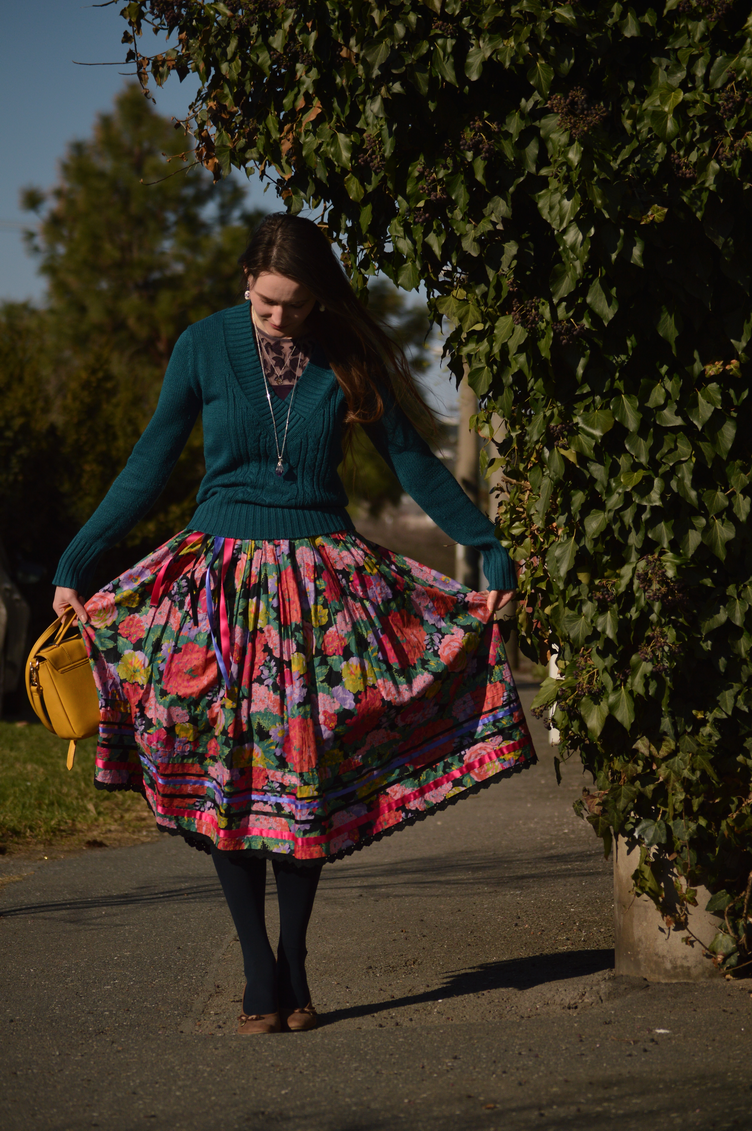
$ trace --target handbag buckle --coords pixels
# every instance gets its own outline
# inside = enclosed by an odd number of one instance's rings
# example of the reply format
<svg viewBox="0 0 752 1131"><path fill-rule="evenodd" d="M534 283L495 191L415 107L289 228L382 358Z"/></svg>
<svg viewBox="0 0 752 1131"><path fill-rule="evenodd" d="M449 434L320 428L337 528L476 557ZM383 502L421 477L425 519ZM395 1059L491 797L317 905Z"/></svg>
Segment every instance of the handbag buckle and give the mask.
<svg viewBox="0 0 752 1131"><path fill-rule="evenodd" d="M36 688L39 686L38 677L38 668L39 664L38 660L34 660L30 665L29 672L29 680L30 686Z"/></svg>

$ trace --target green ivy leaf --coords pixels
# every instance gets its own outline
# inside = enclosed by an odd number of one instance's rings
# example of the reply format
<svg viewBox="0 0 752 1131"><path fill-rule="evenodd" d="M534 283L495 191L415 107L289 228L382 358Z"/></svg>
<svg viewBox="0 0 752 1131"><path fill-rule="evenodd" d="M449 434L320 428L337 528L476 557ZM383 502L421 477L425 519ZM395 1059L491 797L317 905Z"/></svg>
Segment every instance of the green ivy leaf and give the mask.
<svg viewBox="0 0 752 1131"><path fill-rule="evenodd" d="M605 511L594 511L586 516L584 525L587 537L592 541L594 539L605 530L608 524L608 520Z"/></svg>
<svg viewBox="0 0 752 1131"><path fill-rule="evenodd" d="M730 936L722 932L718 932L715 936L707 948L710 953L720 957L727 958L735 953L738 949L736 944Z"/></svg>
<svg viewBox="0 0 752 1131"><path fill-rule="evenodd" d="M371 202L367 202L361 209L360 216L360 228L362 233L365 234L370 230L372 222L373 212L373 206Z"/></svg>
<svg viewBox="0 0 752 1131"><path fill-rule="evenodd" d="M514 330L514 320L511 314L502 317L497 320L494 329L493 346L495 352L511 337Z"/></svg>
<svg viewBox="0 0 752 1131"><path fill-rule="evenodd" d="M626 816L632 808L636 799L640 796L640 789L638 785L628 782L624 782L612 787L609 791L608 798L608 804L612 804L617 811L620 817Z"/></svg>
<svg viewBox="0 0 752 1131"><path fill-rule="evenodd" d="M590 735L593 739L597 739L600 735L608 715L608 705L602 700L597 702L585 695L580 702L580 712Z"/></svg>
<svg viewBox="0 0 752 1131"><path fill-rule="evenodd" d="M694 464L688 462L684 462L676 465L676 488L681 497L696 506L699 498L692 484L692 479Z"/></svg>
<svg viewBox="0 0 752 1131"><path fill-rule="evenodd" d="M670 521L662 520L648 528L648 534L651 539L659 545L667 549L672 545L673 535L673 523Z"/></svg>
<svg viewBox="0 0 752 1131"><path fill-rule="evenodd" d="M727 508L728 502L725 493L717 488L702 492L702 500L709 515L715 515L720 513Z"/></svg>
<svg viewBox="0 0 752 1131"><path fill-rule="evenodd" d="M527 72L527 79L544 99L547 95L554 77L554 73L553 69L549 64L542 60L538 60Z"/></svg>
<svg viewBox="0 0 752 1131"><path fill-rule="evenodd" d="M576 267L570 262L556 264L551 272L549 283L553 300L559 302L574 290L577 285L579 276Z"/></svg>
<svg viewBox="0 0 752 1131"><path fill-rule="evenodd" d="M418 287L421 281L421 276L417 265L414 261L404 263L399 272L397 281L399 286L406 290L412 290Z"/></svg>
<svg viewBox="0 0 752 1131"><path fill-rule="evenodd" d="M634 658L631 665L631 685L634 695L645 695L645 681L652 671L652 665L642 660L637 660L637 663Z"/></svg>
<svg viewBox="0 0 752 1131"><path fill-rule="evenodd" d="M634 835L645 843L649 847L667 843L668 837L668 828L663 820L644 819L634 828Z"/></svg>
<svg viewBox="0 0 752 1131"><path fill-rule="evenodd" d="M445 53L438 45L435 45L432 57L432 65L435 70L442 78L455 87L458 85L452 56L450 52Z"/></svg>
<svg viewBox="0 0 752 1131"><path fill-rule="evenodd" d="M473 82L480 78L487 55L481 46L477 44L469 48L465 62L465 74L469 80Z"/></svg>
<svg viewBox="0 0 752 1131"><path fill-rule="evenodd" d="M656 415L656 422L659 426L669 428L674 427L678 427L684 424L684 420L676 413L674 404L669 404Z"/></svg>
<svg viewBox="0 0 752 1131"><path fill-rule="evenodd" d="M544 679L533 701L532 705L533 709L538 710L546 709L554 704L562 688L562 684L560 680L549 676Z"/></svg>
<svg viewBox="0 0 752 1131"><path fill-rule="evenodd" d="M363 199L364 193L363 187L355 176L351 174L345 179L344 185L350 199L357 203Z"/></svg>
<svg viewBox="0 0 752 1131"><path fill-rule="evenodd" d="M565 540L561 540L556 546L554 553L554 557L560 576L563 577L568 573L575 563L577 552L577 542L575 536L573 535Z"/></svg>
<svg viewBox="0 0 752 1131"><path fill-rule="evenodd" d="M613 691L608 697L608 707L611 714L628 730L631 726L635 717L634 701L630 693L623 686Z"/></svg>
<svg viewBox="0 0 752 1131"><path fill-rule="evenodd" d="M491 385L493 377L492 371L485 365L471 367L468 373L468 382L478 397L482 397L486 395Z"/></svg>
<svg viewBox="0 0 752 1131"><path fill-rule="evenodd" d="M732 896L724 890L713 893L707 903L705 909L710 914L722 914L732 901Z"/></svg>
<svg viewBox="0 0 752 1131"><path fill-rule="evenodd" d="M638 878L636 882L636 888L641 894L645 894L655 902L659 904L663 897L663 891L651 868L651 862L648 860L640 864L637 870Z"/></svg>
<svg viewBox="0 0 752 1131"><path fill-rule="evenodd" d="M732 507L736 516L741 523L745 523L750 516L750 510L752 507L752 498L748 495L744 495L736 494L732 503Z"/></svg>
<svg viewBox="0 0 752 1131"><path fill-rule="evenodd" d="M646 437L639 434L633 433L628 436L625 441L625 448L641 463L648 466L650 462L650 454L653 435L651 431Z"/></svg>
<svg viewBox="0 0 752 1131"><path fill-rule="evenodd" d="M571 641L574 646L578 648L582 646L590 633L592 627L590 619L581 613L576 611L567 611L564 615L562 623L564 633Z"/></svg>
<svg viewBox="0 0 752 1131"><path fill-rule="evenodd" d="M641 482L645 475L643 470L623 472L619 478L621 483L628 488L632 488Z"/></svg>
<svg viewBox="0 0 752 1131"><path fill-rule="evenodd" d="M618 25L621 32L625 38L635 37L641 35L641 28L633 9L628 9L625 18L620 21Z"/></svg>
<svg viewBox="0 0 752 1131"><path fill-rule="evenodd" d="M713 447L723 459L726 459L730 453L736 434L737 428L736 421L728 418L717 430L709 430L707 433L709 441Z"/></svg>
<svg viewBox="0 0 752 1131"><path fill-rule="evenodd" d="M636 396L622 393L611 401L611 410L615 418L631 432L636 432L642 419L642 415L639 409L639 403Z"/></svg>
<svg viewBox="0 0 752 1131"><path fill-rule="evenodd" d="M659 87L658 94L659 102L663 109L671 113L676 109L683 99L684 96L681 88L670 86Z"/></svg>
<svg viewBox="0 0 752 1131"><path fill-rule="evenodd" d="M612 607L608 609L596 619L596 628L602 633L614 642L618 641L618 616L615 609Z"/></svg>
<svg viewBox="0 0 752 1131"><path fill-rule="evenodd" d="M713 516L709 520L702 534L702 540L720 560L724 561L726 557L726 546L734 538L735 528L731 521Z"/></svg>
<svg viewBox="0 0 752 1131"><path fill-rule="evenodd" d="M660 139L668 143L674 140L679 132L679 123L671 112L662 109L649 113L648 119L654 131Z"/></svg>
<svg viewBox="0 0 752 1131"><path fill-rule="evenodd" d="M562 456L557 448L553 448L549 454L547 460L547 467L552 479L557 480L562 478L564 474L565 468L564 462Z"/></svg>
<svg viewBox="0 0 752 1131"><path fill-rule="evenodd" d="M576 418L577 422L582 430L588 434L600 438L613 428L614 422L614 415L610 409L603 408L589 413L585 413Z"/></svg>
<svg viewBox="0 0 752 1131"><path fill-rule="evenodd" d="M702 393L698 392L695 397L693 402L687 407L687 414L689 418L699 429L703 428L704 424L708 421L714 410L714 405L704 398Z"/></svg>
<svg viewBox="0 0 752 1131"><path fill-rule="evenodd" d="M587 303L602 320L607 325L618 311L618 302L613 294L605 289L600 278L596 277L593 281L587 295Z"/></svg>
<svg viewBox="0 0 752 1131"><path fill-rule="evenodd" d="M469 196L464 173L457 173L446 178L445 182L447 190L459 209L463 211L467 208L469 201Z"/></svg>
<svg viewBox="0 0 752 1131"><path fill-rule="evenodd" d="M727 82L729 69L733 62L733 58L729 56L723 55L716 58L710 70L708 78L708 82L711 89L717 89L722 86Z"/></svg>
<svg viewBox="0 0 752 1131"><path fill-rule="evenodd" d="M660 336L664 338L673 349L680 330L680 324L677 320L675 313L663 307L656 323L656 329Z"/></svg>

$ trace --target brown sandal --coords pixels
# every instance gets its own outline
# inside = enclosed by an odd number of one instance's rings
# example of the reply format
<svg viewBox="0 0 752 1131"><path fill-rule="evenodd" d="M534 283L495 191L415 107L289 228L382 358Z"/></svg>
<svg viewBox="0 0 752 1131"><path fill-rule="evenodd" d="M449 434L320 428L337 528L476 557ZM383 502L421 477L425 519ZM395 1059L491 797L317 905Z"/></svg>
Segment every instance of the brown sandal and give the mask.
<svg viewBox="0 0 752 1131"><path fill-rule="evenodd" d="M243 1035L277 1033L281 1032L282 1026L279 1012L269 1013L270 1014L256 1015L240 1014L237 1033Z"/></svg>
<svg viewBox="0 0 752 1131"><path fill-rule="evenodd" d="M293 1009L280 1009L282 1020L290 1031L307 1031L317 1028L318 1024L318 1017L315 1009L310 1002L304 1007Z"/></svg>

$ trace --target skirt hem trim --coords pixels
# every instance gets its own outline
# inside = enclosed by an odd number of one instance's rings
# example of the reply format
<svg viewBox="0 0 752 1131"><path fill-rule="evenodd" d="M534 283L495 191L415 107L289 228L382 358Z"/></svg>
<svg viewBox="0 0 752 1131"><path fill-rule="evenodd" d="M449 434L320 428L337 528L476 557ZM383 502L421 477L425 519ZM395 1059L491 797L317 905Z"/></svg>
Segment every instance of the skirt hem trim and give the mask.
<svg viewBox="0 0 752 1131"><path fill-rule="evenodd" d="M301 867L321 865L343 859L387 837L452 806L467 797L473 796L500 780L521 772L537 763L535 752L529 760L519 762L465 788L455 795L435 804L424 810L407 811L399 823L365 837L357 844L351 844L331 854L308 858L299 858L289 853L267 849L218 849L211 838L199 833L157 824L159 831L182 837L190 847L210 855L212 850L233 852L273 860L284 859ZM145 792L136 786L95 782L96 788L112 792L133 792L145 797Z"/></svg>

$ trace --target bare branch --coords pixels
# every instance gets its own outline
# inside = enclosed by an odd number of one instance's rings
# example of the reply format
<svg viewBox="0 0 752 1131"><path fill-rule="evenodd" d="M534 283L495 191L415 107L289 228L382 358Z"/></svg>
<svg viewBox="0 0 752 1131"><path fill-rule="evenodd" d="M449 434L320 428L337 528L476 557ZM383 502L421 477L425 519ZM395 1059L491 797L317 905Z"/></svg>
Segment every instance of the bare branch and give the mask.
<svg viewBox="0 0 752 1131"><path fill-rule="evenodd" d="M179 168L167 175L152 182L146 182L141 178L140 183L146 187L151 187L161 183L181 173L186 173L193 168L201 165L200 161L195 161L183 168Z"/></svg>

